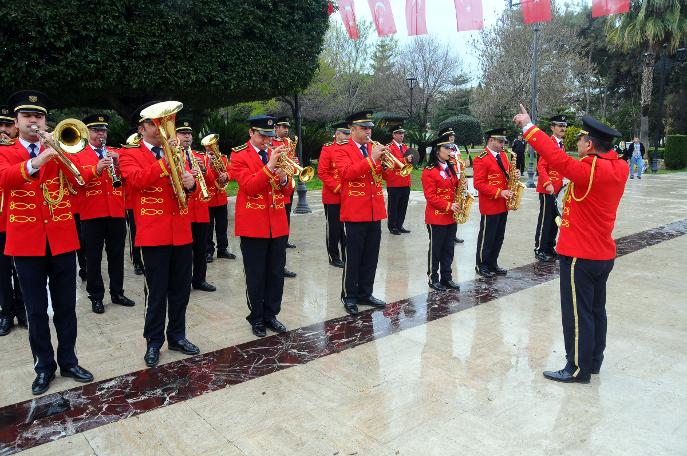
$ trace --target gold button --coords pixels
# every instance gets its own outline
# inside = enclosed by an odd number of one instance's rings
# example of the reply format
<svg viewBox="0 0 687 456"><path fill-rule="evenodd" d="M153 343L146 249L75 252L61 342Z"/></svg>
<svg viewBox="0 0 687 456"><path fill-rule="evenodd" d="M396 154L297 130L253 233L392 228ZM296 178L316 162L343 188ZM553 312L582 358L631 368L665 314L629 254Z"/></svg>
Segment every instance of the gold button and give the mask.
<svg viewBox="0 0 687 456"><path fill-rule="evenodd" d="M48 222L47 218L46 220L45 218L44 223L47 224Z"/></svg>

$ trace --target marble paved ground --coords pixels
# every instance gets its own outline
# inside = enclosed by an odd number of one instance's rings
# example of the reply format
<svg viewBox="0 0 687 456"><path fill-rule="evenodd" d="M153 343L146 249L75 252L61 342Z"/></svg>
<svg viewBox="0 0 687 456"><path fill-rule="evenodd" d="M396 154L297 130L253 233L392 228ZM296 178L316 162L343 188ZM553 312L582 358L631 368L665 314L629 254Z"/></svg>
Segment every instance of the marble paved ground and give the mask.
<svg viewBox="0 0 687 456"><path fill-rule="evenodd" d="M683 280L687 239L684 235L618 258L608 286L609 338L603 371L590 385L562 385L544 381L540 370L563 366L557 279L320 359L26 450L28 454L359 454L454 454L466 450L471 454L546 454L571 453L621 454L687 454L687 420L682 412L687 405L682 379L687 372L687 359L680 348L687 328ZM296 279L287 279L281 320L292 329L344 316L339 300L341 270L328 266L324 248L324 217L317 192L309 197L314 214L293 216L293 241L299 248L288 251L288 267L300 274ZM102 380L144 368L142 279L126 267L126 292L139 303L132 309L108 305L104 315L92 314L83 285L78 294L79 337L78 350L80 362ZM209 280L219 286L218 293L193 292L188 312L188 336L205 352L239 344L254 339L247 324L242 269L236 239L229 240L239 260L217 260L209 266ZM413 233L398 238L384 231L374 294L390 302L426 293L426 230L422 221L424 198L413 192L406 225ZM617 238L686 218L687 174L669 174L630 181L618 214ZM25 330L16 330L0 340L3 345L3 368L0 372L0 407L29 399L33 375ZM510 215L500 264L508 269L531 263L537 207L535 192L526 193L521 210ZM458 231L467 242L457 246L454 268L460 282L472 281L478 218L475 206L470 221ZM74 388L74 383L58 377L49 392ZM162 363L182 359L181 355L163 350Z"/></svg>

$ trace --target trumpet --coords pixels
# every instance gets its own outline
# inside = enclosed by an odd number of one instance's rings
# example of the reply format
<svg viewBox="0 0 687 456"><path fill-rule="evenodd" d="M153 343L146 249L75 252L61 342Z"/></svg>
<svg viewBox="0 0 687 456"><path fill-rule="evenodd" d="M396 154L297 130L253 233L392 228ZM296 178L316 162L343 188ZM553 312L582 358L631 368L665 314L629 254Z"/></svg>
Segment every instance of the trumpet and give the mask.
<svg viewBox="0 0 687 456"><path fill-rule="evenodd" d="M53 132L53 138L51 138L35 124L30 127L42 140L56 151L58 159L68 171L72 174L79 185L84 186L85 182L80 172L76 166L67 156L67 154L75 154L83 150L86 146L88 142L88 130L84 123L77 119L70 118L62 121L57 124Z"/></svg>
<svg viewBox="0 0 687 456"><path fill-rule="evenodd" d="M405 164L401 162L398 158L393 155L389 148L376 141L372 141L373 144L385 148L384 153L381 158L382 164L386 169L392 169L399 168L399 174L404 177L408 176L412 172L413 166L407 163Z"/></svg>
<svg viewBox="0 0 687 456"><path fill-rule="evenodd" d="M225 164L222 159L222 155L219 149L219 135L215 134L210 134L201 139L201 145L205 147L210 153L211 157L211 165L213 169L218 175L223 173L227 173L227 169Z"/></svg>
<svg viewBox="0 0 687 456"><path fill-rule="evenodd" d="M288 149L287 153L280 156L277 163L277 167L283 169L289 176L298 175L300 181L305 183L311 180L314 176L314 169L310 166L302 167L291 158L295 153L296 146L298 141L298 137L295 137L295 141L291 141L289 137L285 138L284 137L285 145Z"/></svg>
<svg viewBox="0 0 687 456"><path fill-rule="evenodd" d="M183 186L181 179L185 168L184 166L185 154L180 146L172 147L168 141L176 138L175 118L177 113L183 108L183 104L175 101L168 101L154 104L144 109L140 114L142 118L150 119L156 126L159 130L161 138L161 145L165 155L170 171L170 179L173 191L178 203L179 209L186 209L188 204L186 191Z"/></svg>
<svg viewBox="0 0 687 456"><path fill-rule="evenodd" d="M119 176L117 175L116 168L113 162L108 168L109 173L112 181L113 188L118 188L122 186L122 182ZM104 138L100 140L101 145L101 149L107 154L107 150L105 140Z"/></svg>

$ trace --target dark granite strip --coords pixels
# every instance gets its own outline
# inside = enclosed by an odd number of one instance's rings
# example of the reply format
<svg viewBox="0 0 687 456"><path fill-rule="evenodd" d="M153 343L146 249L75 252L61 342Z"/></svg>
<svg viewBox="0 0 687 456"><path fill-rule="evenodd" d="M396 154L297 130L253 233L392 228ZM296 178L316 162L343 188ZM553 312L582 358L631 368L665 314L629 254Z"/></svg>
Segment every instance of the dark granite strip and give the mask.
<svg viewBox="0 0 687 456"><path fill-rule="evenodd" d="M557 264L536 262L510 270L507 276L491 280L478 279L463 283L461 292L430 293L395 302L381 311L368 310L356 316L346 316L197 356L105 380L0 408L0 456L10 454L172 404L298 365L378 339L403 330L414 327L555 279L558 274ZM618 240L618 256L622 256L683 235L687 233L687 218L670 224L627 236Z"/></svg>

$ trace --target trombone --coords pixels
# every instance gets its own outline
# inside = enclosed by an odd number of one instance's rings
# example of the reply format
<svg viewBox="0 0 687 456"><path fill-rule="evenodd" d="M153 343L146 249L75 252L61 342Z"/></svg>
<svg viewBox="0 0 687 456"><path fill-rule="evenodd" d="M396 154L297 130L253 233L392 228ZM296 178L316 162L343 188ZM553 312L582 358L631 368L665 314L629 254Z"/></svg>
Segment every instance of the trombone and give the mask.
<svg viewBox="0 0 687 456"><path fill-rule="evenodd" d="M388 169L392 169L399 168L399 174L404 177L409 176L413 169L413 166L408 163L404 164L396 157L392 153L389 148L376 141L372 141L373 144L383 147L385 149L381 159L383 166Z"/></svg>
<svg viewBox="0 0 687 456"><path fill-rule="evenodd" d="M88 142L88 130L84 123L77 119L70 118L62 121L57 124L53 132L53 137L51 138L35 124L30 127L42 140L56 151L58 159L68 171L72 174L79 185L84 186L85 182L80 172L76 166L67 156L67 154L77 154L85 148Z"/></svg>

